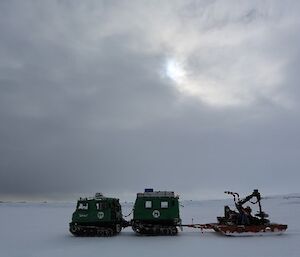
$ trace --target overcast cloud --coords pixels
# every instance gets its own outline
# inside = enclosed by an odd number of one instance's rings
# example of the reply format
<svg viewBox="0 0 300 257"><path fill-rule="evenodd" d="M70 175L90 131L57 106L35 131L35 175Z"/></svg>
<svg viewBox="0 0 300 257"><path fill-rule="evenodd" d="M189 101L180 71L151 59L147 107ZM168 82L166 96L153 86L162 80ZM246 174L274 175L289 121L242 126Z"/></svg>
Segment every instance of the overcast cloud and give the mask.
<svg viewBox="0 0 300 257"><path fill-rule="evenodd" d="M300 1L207 1L145 1L21 1L2 0L0 4L0 197L39 197L93 193L99 191L124 198L151 186L159 190L174 190L186 198L222 197L223 190L247 192L257 188L268 194L299 192L300 144L299 96L300 50Z"/></svg>

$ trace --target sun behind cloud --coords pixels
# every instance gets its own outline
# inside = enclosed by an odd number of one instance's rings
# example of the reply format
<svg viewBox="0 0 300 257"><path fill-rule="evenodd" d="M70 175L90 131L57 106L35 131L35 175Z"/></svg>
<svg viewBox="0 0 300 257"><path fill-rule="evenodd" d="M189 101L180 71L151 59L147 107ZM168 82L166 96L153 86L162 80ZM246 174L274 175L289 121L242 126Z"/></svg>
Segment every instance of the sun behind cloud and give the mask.
<svg viewBox="0 0 300 257"><path fill-rule="evenodd" d="M186 70L184 65L182 61L177 61L179 60L175 58L171 58L166 61L165 68L165 74L173 83L176 89L182 96L193 97L204 103L205 103L211 106L226 106L235 105L238 103L237 99L234 99L230 92L222 90L217 86L217 81L200 74L197 76L193 75Z"/></svg>
<svg viewBox="0 0 300 257"><path fill-rule="evenodd" d="M177 59L168 59L166 63L165 69L166 75L176 83L183 83L185 79L186 75L186 73L181 63L176 60Z"/></svg>

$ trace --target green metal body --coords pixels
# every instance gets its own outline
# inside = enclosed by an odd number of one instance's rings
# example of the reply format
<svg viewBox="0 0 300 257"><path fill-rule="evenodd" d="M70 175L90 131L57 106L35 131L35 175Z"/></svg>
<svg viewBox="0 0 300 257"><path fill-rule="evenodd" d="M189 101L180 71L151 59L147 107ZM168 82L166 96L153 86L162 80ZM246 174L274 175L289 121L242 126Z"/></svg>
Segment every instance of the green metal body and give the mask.
<svg viewBox="0 0 300 257"><path fill-rule="evenodd" d="M118 199L114 198L100 197L102 198L90 198L92 199L85 198L78 200L77 204L76 209L72 216L72 223L80 224L80 225L109 226L114 224L118 224L122 223L122 213L121 206Z"/></svg>
<svg viewBox="0 0 300 257"><path fill-rule="evenodd" d="M178 197L174 196L174 192L167 192L165 191L161 192L157 192L147 193L139 193L137 196L134 207L133 218L133 222L139 222L155 224L163 224L176 225L180 225L179 202Z"/></svg>

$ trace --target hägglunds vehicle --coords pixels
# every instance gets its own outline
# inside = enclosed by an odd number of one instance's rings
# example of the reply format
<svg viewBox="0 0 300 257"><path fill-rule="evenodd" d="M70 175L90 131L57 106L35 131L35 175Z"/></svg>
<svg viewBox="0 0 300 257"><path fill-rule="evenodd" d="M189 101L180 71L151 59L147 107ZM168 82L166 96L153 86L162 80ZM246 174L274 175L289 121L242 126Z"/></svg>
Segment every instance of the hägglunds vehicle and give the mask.
<svg viewBox="0 0 300 257"><path fill-rule="evenodd" d="M123 219L122 214L121 206L119 202L119 199L115 198L104 197L101 193L96 193L95 197L89 198L80 198L77 203L76 209L72 216L72 221L69 225L69 229L72 234L76 236L100 236L105 237L112 236L117 234L121 232L122 227L125 227L129 224Z"/></svg>
<svg viewBox="0 0 300 257"><path fill-rule="evenodd" d="M145 189L145 193L138 193L134 206L133 214L133 218L131 222L132 229L138 234L147 235L175 235L178 233L177 226L181 226L181 221L179 213L179 197L175 196L174 192L168 191L153 191L153 189Z"/></svg>

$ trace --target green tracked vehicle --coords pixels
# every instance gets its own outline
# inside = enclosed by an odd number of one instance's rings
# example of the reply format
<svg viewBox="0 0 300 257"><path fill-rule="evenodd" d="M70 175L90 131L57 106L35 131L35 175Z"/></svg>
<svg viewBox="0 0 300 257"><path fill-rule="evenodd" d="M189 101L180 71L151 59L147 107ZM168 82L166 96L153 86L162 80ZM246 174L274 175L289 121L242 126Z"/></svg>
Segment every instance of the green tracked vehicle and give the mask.
<svg viewBox="0 0 300 257"><path fill-rule="evenodd" d="M139 234L150 235L175 235L178 233L177 226L181 226L181 221L179 213L179 197L175 196L174 192L166 191L153 191L153 189L145 189L145 193L138 193L134 206L133 214L133 218L131 222L132 228L135 232Z"/></svg>
<svg viewBox="0 0 300 257"><path fill-rule="evenodd" d="M122 214L121 206L119 202L119 199L115 198L104 197L101 193L96 193L95 197L89 198L80 198L77 203L76 209L72 216L72 221L69 225L69 229L72 234L76 236L112 236L117 234L121 232L122 227L128 226L128 222L123 219Z"/></svg>

